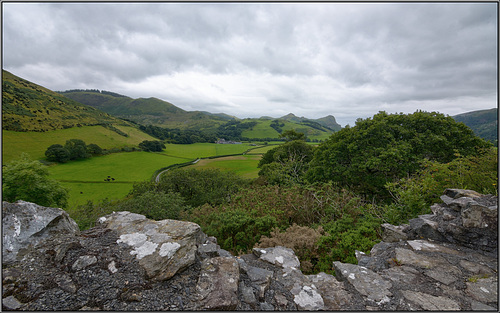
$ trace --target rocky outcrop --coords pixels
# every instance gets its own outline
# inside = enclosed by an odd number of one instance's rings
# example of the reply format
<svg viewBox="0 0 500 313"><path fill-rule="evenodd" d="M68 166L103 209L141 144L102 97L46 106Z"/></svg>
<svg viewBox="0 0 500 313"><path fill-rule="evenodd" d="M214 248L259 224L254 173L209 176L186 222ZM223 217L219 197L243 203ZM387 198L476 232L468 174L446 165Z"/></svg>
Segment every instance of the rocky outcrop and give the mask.
<svg viewBox="0 0 500 313"><path fill-rule="evenodd" d="M466 190L449 189L442 197L443 203L432 206L433 214L421 216L406 225L397 226L385 224L383 239L367 254L357 251L358 265L333 262L335 276L327 274L305 275L300 271L300 262L291 249L280 247L261 249L256 247L251 254L234 256L219 247L216 238L206 236L197 224L173 220L153 221L141 215L128 212L117 212L99 219L98 226L80 233L74 222L60 209L46 208L27 202L3 203L3 282L2 307L6 310L108 310L119 311L196 310L325 310L329 311L354 310L437 310L441 311L464 310L498 311L498 266L497 249L498 235L497 198Z"/></svg>

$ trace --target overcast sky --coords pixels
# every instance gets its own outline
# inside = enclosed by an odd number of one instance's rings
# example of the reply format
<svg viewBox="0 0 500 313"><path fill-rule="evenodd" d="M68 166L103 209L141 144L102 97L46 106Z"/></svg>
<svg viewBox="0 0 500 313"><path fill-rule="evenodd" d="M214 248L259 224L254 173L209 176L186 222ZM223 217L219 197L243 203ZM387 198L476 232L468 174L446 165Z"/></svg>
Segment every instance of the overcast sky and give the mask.
<svg viewBox="0 0 500 313"><path fill-rule="evenodd" d="M354 124L356 119L370 117L379 111L412 113L417 110L436 111L451 115L470 111L497 107L498 66L497 61L497 3L194 3L3 3L3 68L14 74L55 91L74 89L96 89L117 92L133 98L156 97L170 102L183 109L226 113L240 118L265 116L279 117L289 113L310 118L333 115L342 126Z"/></svg>

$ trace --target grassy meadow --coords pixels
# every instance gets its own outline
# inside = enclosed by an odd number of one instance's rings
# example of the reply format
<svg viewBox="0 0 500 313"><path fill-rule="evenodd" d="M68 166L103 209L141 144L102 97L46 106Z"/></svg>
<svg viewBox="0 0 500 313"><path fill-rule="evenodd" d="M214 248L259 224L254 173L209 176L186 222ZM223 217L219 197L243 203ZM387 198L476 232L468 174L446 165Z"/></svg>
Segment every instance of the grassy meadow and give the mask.
<svg viewBox="0 0 500 313"><path fill-rule="evenodd" d="M207 143L198 143L189 145L173 144L167 144L165 149L161 152L156 153L148 152L123 152L60 164L56 164L49 166L50 177L61 182L64 187L68 188L70 197L69 202L69 212L73 208L90 200L97 202L106 198L113 200L120 199L126 196L131 189L134 183L151 179L154 172L159 169L173 164L182 163L199 158L203 158L233 154L240 154L254 147L248 144L226 145ZM224 170L231 170L244 177L251 178L256 178L258 172L257 165L262 155L253 154L202 160L193 166L200 168L218 168ZM108 176L116 180L107 181Z"/></svg>
<svg viewBox="0 0 500 313"><path fill-rule="evenodd" d="M213 159L204 159L191 166L198 169L213 168L217 168L223 170L233 171L240 176L246 178L257 178L259 170L257 166L261 158L261 155L243 155L239 156L234 156L224 157Z"/></svg>
<svg viewBox="0 0 500 313"><path fill-rule="evenodd" d="M5 164L19 157L23 152L29 154L32 159L41 159L46 158L44 154L48 147L53 144L59 144L64 145L67 139L79 139L84 140L86 144L94 143L104 149L119 148L129 146L136 146L144 140L154 140L156 139L146 134L135 128L127 126L115 126L115 127L128 134L128 137L121 136L115 132L101 126L86 126L42 132L19 132L3 130L2 137L2 163Z"/></svg>

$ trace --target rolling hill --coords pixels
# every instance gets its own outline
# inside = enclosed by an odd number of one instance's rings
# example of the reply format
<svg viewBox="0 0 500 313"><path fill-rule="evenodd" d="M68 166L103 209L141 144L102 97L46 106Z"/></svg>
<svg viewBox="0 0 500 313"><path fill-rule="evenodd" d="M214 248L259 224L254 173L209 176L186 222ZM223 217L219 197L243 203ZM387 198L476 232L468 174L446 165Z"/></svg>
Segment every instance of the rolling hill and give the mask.
<svg viewBox="0 0 500 313"><path fill-rule="evenodd" d="M219 126L231 121L254 122L258 124L251 129L243 132L241 137L252 138L278 138L280 133L270 126L271 120L278 120L285 124L283 130L294 129L304 133L311 139L321 140L325 139L335 131L341 130L341 126L337 124L334 117L330 115L320 119L315 120L302 117L297 117L291 113L278 119L268 118L252 119L248 118L241 120L235 117L222 113L217 114L201 111L186 111L168 102L155 98L146 98L133 99L129 97L106 91L92 90L69 90L58 92L61 94L76 101L92 106L115 116L136 122L145 125L151 125L174 129L203 131L216 134Z"/></svg>
<svg viewBox="0 0 500 313"><path fill-rule="evenodd" d="M220 125L235 118L225 114L215 114L199 111L186 111L166 101L151 97L134 99L129 97L106 91L92 90L70 90L58 92L62 95L78 102L88 105L120 118L130 120L143 125L152 125L175 129L199 130L204 131L213 131Z"/></svg>
<svg viewBox="0 0 500 313"><path fill-rule="evenodd" d="M65 97L57 93L38 85L16 76L2 69L2 129L14 131L35 131L39 132L76 127L99 125L107 126L112 129L116 125L132 126L131 123L119 119L99 110Z"/></svg>
<svg viewBox="0 0 500 313"><path fill-rule="evenodd" d="M487 140L491 141L497 145L498 141L498 111L497 107L492 109L474 111L452 116L457 122L462 122L473 130L476 135Z"/></svg>

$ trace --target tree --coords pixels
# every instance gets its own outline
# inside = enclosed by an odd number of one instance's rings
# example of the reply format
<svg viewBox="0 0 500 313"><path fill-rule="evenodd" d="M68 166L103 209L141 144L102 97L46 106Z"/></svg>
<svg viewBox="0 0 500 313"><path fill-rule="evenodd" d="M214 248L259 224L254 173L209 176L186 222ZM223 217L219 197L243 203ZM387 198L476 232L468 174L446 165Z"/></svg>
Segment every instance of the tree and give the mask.
<svg viewBox="0 0 500 313"><path fill-rule="evenodd" d="M64 208L67 206L68 194L66 189L59 185L57 181L48 178L49 173L46 167L38 161L32 160L24 153L19 160L15 160L5 165L3 169L2 178L2 199L9 202L13 202L18 200L22 200L36 203L43 206L60 207Z"/></svg>
<svg viewBox="0 0 500 313"><path fill-rule="evenodd" d="M102 155L103 153L103 149L96 144L92 144L94 143L87 145L87 152L91 154L92 155Z"/></svg>
<svg viewBox="0 0 500 313"><path fill-rule="evenodd" d="M46 156L48 161L55 162L64 163L69 161L70 159L70 152L60 144L54 144L49 147L45 152L45 156Z"/></svg>
<svg viewBox="0 0 500 313"><path fill-rule="evenodd" d="M153 141L143 140L139 145L139 149L140 147L143 151L150 152L161 152L164 148L165 150L165 146L162 142L158 141Z"/></svg>
<svg viewBox="0 0 500 313"><path fill-rule="evenodd" d="M261 169L259 172L259 176L265 177L268 183L282 185L300 184L304 183L304 176L309 167L309 163L313 156L314 147L301 140L293 140L268 151L264 154L258 165Z"/></svg>
<svg viewBox="0 0 500 313"><path fill-rule="evenodd" d="M288 130L281 133L279 137L282 138L284 138L286 142L297 140L305 141L306 139L306 135L303 133L298 132L293 129L292 130Z"/></svg>
<svg viewBox="0 0 500 313"><path fill-rule="evenodd" d="M70 155L70 160L74 160L83 159L91 157L87 150L87 147L84 141L79 139L71 139L66 141L64 148L65 148L69 151Z"/></svg>
<svg viewBox="0 0 500 313"><path fill-rule="evenodd" d="M442 113L418 111L412 114L388 114L384 112L380 112L371 118L357 120L355 127L347 127L334 134L317 148L306 177L310 182L319 181L333 181L343 186L353 188L356 192L385 199L389 198L389 194L384 187L386 183L410 176L421 168L421 164L424 159L443 163L449 162L456 158L455 152L465 156L477 154L482 148L492 146L488 142L474 135L471 129L449 117L445 117Z"/></svg>

